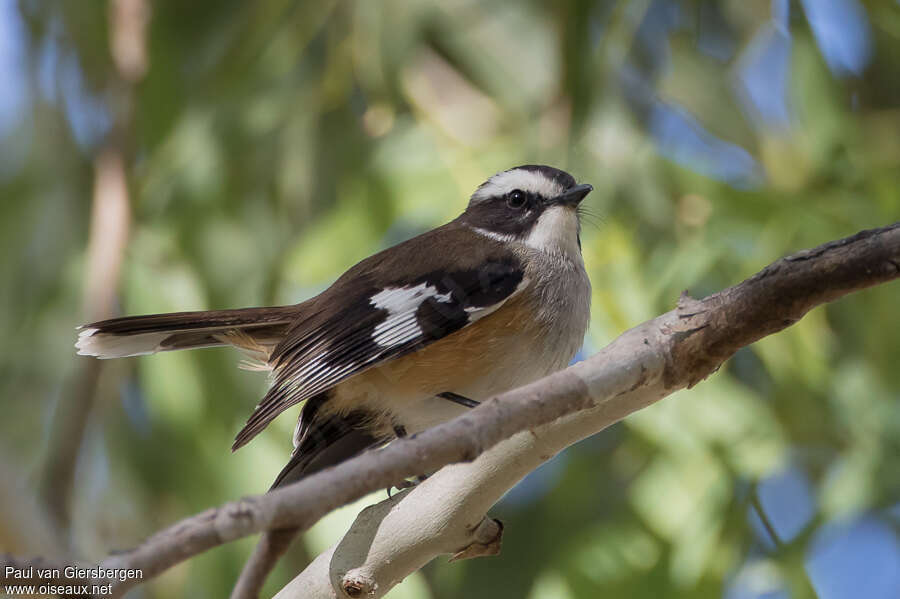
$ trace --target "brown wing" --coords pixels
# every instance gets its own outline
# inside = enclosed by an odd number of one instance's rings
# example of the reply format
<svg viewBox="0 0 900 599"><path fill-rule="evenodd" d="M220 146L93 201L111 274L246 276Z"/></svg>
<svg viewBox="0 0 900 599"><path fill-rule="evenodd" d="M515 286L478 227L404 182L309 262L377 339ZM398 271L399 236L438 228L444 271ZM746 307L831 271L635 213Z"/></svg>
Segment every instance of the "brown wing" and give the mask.
<svg viewBox="0 0 900 599"><path fill-rule="evenodd" d="M315 395L364 370L414 351L465 327L495 310L524 286L524 272L520 259L502 244L483 237L454 221L449 224L377 254L354 266L327 290L303 307L307 318L294 327L272 353L273 384L235 440L233 450L245 444L286 408ZM458 251L452 256L437 250L443 247L455 247Z"/></svg>

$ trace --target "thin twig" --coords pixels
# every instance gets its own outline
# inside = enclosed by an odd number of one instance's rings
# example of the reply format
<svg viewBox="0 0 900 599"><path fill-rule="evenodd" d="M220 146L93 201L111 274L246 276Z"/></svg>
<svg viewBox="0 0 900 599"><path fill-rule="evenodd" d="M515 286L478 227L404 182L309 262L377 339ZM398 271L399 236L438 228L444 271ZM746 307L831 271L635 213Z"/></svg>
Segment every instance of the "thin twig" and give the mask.
<svg viewBox="0 0 900 599"><path fill-rule="evenodd" d="M230 599L256 599L260 592L269 574L290 546L293 540L300 531L296 528L281 529L264 531L253 552L246 562L232 591Z"/></svg>
<svg viewBox="0 0 900 599"><path fill-rule="evenodd" d="M750 503L774 545L777 549L781 549L784 545L773 524L767 514L758 495L758 487L755 485L750 494Z"/></svg>
<svg viewBox="0 0 900 599"><path fill-rule="evenodd" d="M116 66L110 83L114 120L112 129L94 160L94 184L84 292L86 321L91 322L111 317L115 314L121 268L129 238L130 205L127 181L127 157L129 153L133 87L145 74L147 66L145 31L150 12L144 0L110 0L109 13L111 40L110 52ZM71 385L72 393L60 402L55 415L50 447L42 478L40 494L49 512L61 529L67 529L76 464L82 441L94 403L102 366L97 360L82 360Z"/></svg>

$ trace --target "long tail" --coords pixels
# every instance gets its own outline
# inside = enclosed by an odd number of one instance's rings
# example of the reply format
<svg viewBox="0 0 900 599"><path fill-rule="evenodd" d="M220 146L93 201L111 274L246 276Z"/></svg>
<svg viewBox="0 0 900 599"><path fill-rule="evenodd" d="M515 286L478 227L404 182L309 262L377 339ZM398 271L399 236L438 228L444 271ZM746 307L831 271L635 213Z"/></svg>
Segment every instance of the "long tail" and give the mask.
<svg viewBox="0 0 900 599"><path fill-rule="evenodd" d="M116 318L80 326L76 345L79 354L93 356L104 359L150 354L162 351L207 347L230 344L254 353L269 350L283 337L291 323L299 316L299 306L251 308L229 310L185 312Z"/></svg>

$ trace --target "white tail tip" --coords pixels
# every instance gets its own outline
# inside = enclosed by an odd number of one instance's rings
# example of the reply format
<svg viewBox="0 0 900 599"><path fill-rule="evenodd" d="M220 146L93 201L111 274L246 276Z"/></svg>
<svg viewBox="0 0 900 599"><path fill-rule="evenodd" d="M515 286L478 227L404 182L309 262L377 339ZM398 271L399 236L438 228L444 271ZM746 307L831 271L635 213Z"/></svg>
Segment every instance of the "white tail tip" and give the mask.
<svg viewBox="0 0 900 599"><path fill-rule="evenodd" d="M116 358L151 354L159 351L161 342L171 333L144 333L128 335L119 335L104 333L99 333L97 328L89 327L80 330L75 345L79 355L93 356L102 359Z"/></svg>

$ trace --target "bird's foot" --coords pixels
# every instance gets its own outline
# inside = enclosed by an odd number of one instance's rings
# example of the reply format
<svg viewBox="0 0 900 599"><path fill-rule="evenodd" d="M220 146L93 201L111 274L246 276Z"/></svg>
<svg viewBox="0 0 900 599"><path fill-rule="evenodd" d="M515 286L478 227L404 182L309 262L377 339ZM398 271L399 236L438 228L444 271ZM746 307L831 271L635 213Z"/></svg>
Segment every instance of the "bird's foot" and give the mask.
<svg viewBox="0 0 900 599"><path fill-rule="evenodd" d="M428 478L428 475L419 475L410 479L405 479L401 481L386 489L387 494L389 499L391 496L391 490L395 488L400 491L417 486L419 484Z"/></svg>
<svg viewBox="0 0 900 599"><path fill-rule="evenodd" d="M473 408L479 406L480 402L452 392L447 391L437 394L437 397L448 400L468 408Z"/></svg>

